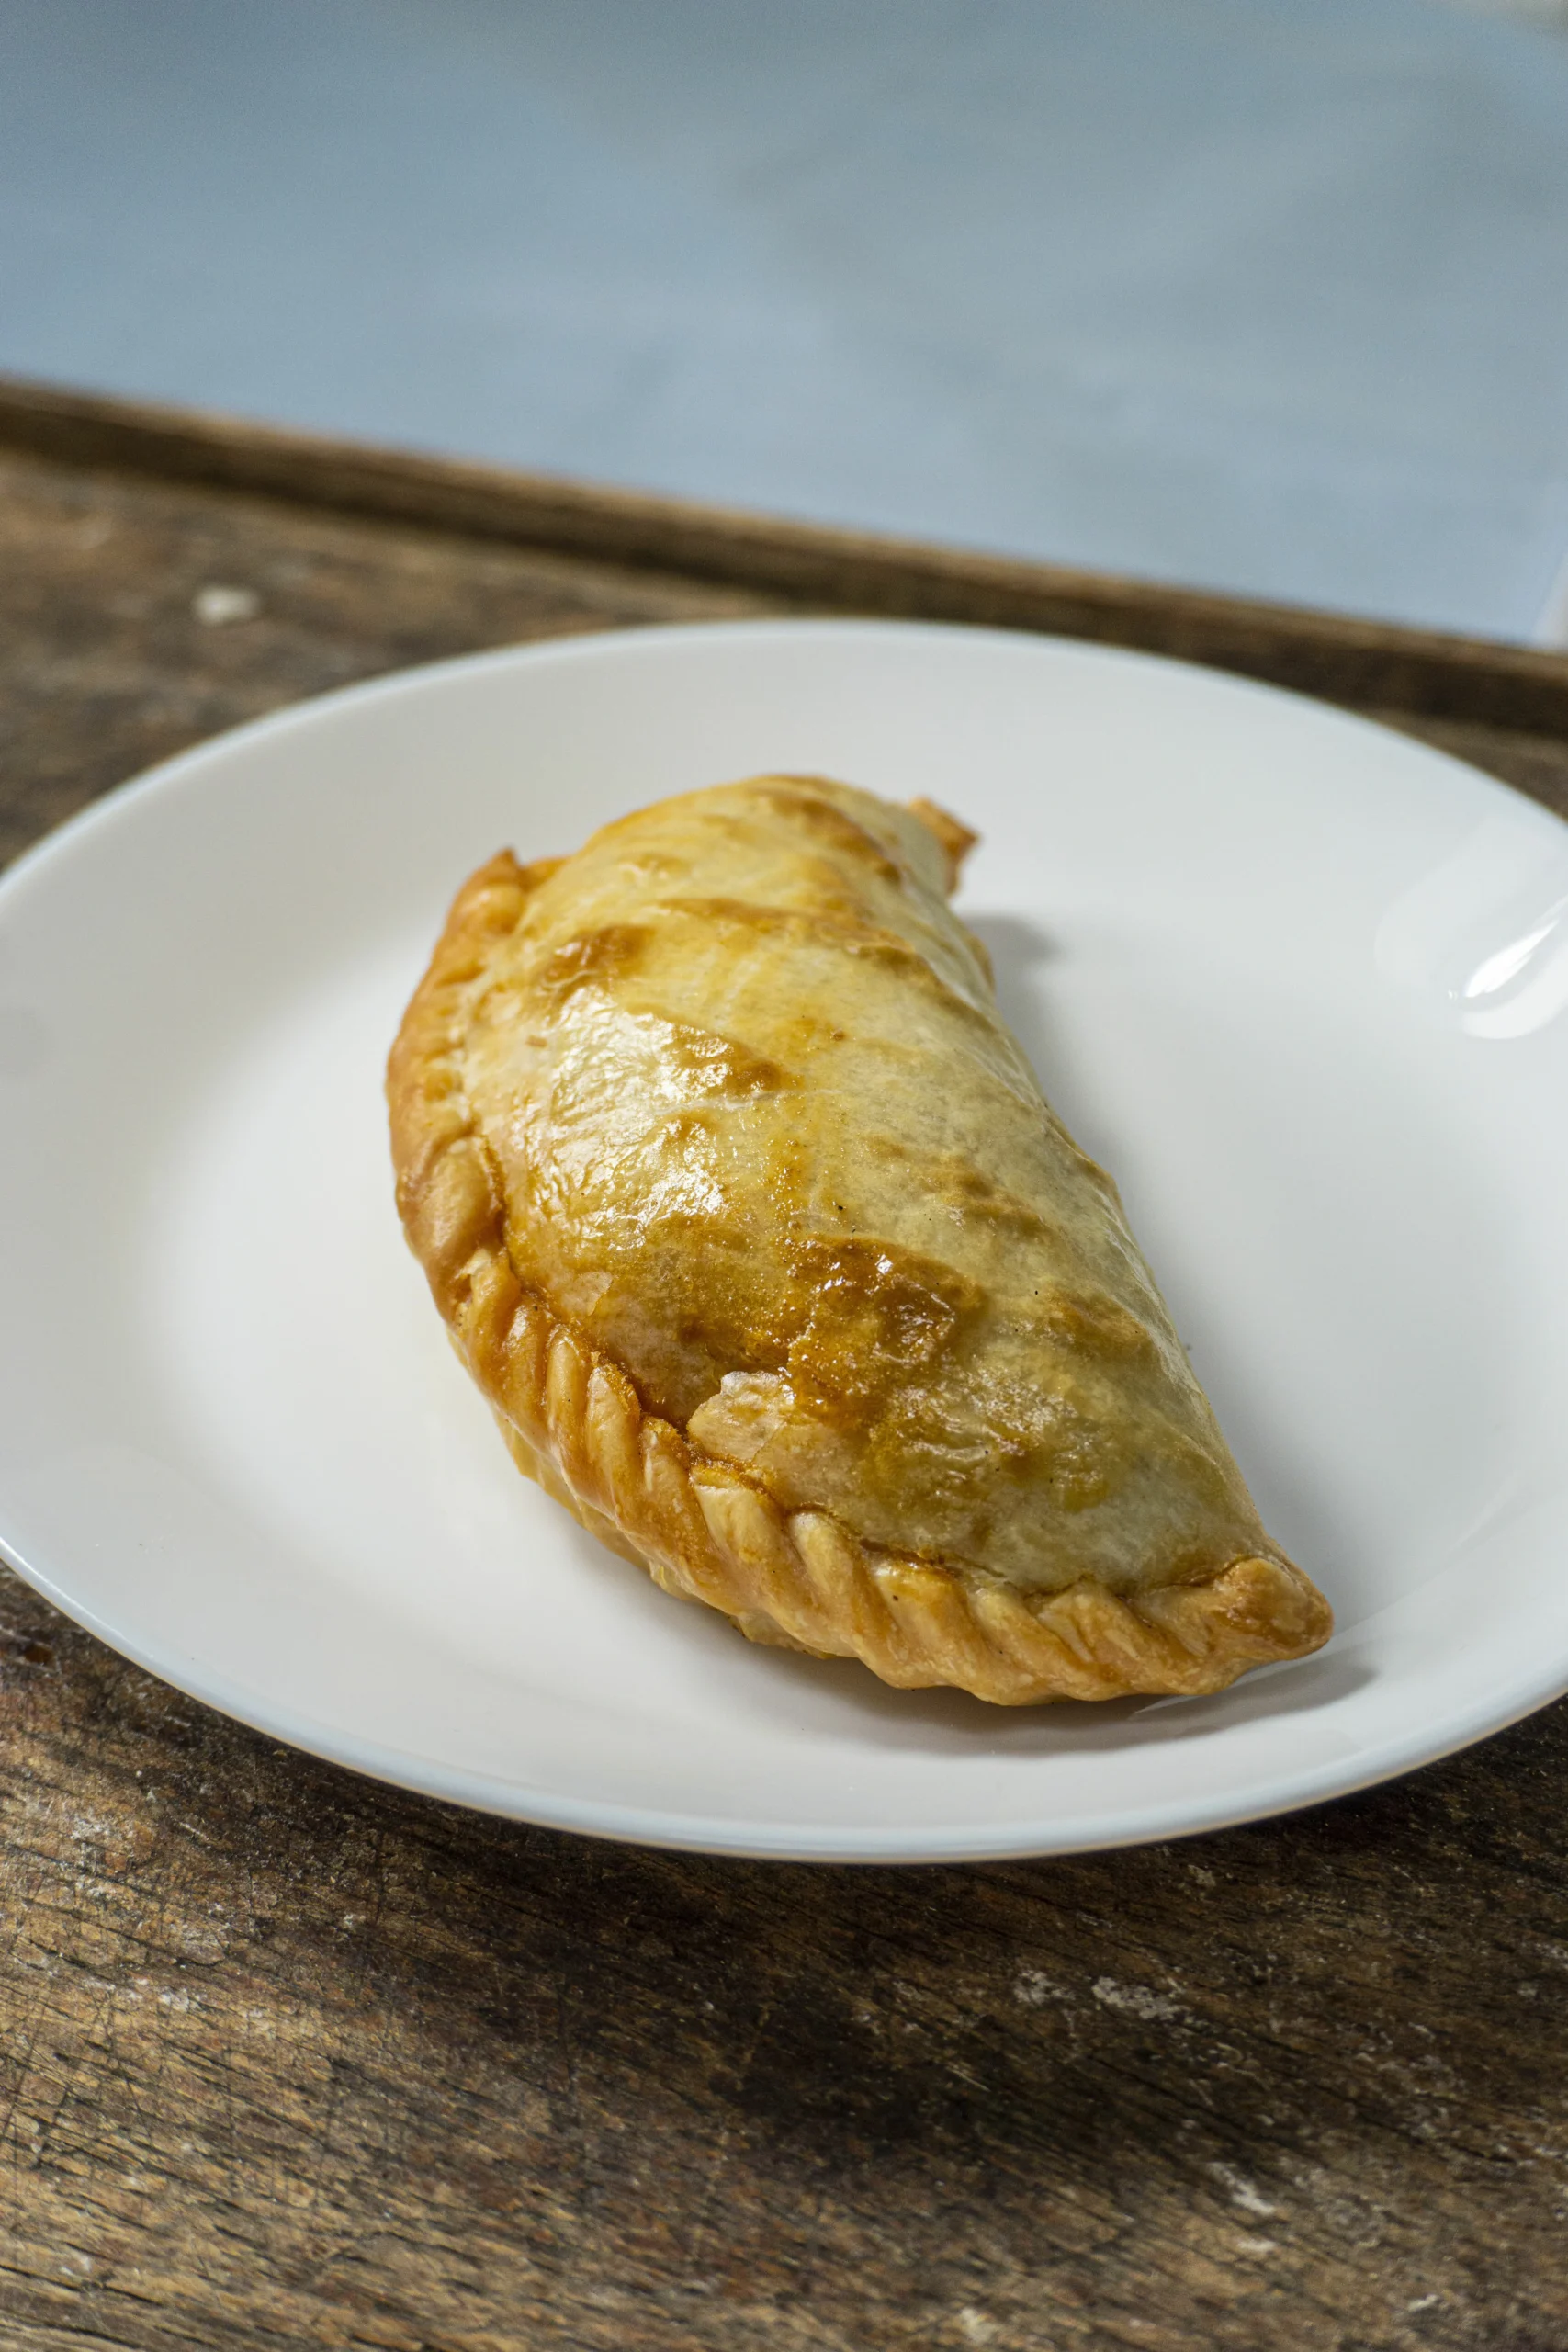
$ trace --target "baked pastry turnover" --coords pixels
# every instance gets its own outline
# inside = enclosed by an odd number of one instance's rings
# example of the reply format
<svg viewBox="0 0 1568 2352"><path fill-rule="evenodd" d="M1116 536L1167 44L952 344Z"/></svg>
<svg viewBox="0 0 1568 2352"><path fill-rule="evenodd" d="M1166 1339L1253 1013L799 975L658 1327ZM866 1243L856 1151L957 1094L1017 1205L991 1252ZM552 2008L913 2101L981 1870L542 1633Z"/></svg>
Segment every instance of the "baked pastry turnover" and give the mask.
<svg viewBox="0 0 1568 2352"><path fill-rule="evenodd" d="M392 1053L388 1082L400 1211L458 1351L491 1404L514 1460L594 1532L674 1592L721 1610L751 1639L859 1659L894 1685L953 1684L1000 1703L1219 1690L1251 1666L1314 1650L1331 1631L1327 1603L1268 1538L1106 1177L1057 1121L997 1008L986 955L945 904L972 835L929 803L905 808L822 778L772 775L680 797L610 824L568 859L493 858L462 889Z"/></svg>

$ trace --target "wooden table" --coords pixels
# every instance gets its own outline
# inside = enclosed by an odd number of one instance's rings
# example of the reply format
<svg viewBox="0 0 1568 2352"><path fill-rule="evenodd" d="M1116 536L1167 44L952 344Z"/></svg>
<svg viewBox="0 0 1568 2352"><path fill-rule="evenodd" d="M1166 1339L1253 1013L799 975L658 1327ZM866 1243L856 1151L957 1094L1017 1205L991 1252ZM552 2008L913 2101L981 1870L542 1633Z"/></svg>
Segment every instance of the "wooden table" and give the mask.
<svg viewBox="0 0 1568 2352"><path fill-rule="evenodd" d="M1404 1782L1289 1820L1140 1851L1033 1864L897 1871L755 1865L621 1849L501 1823L385 1789L276 1746L152 1681L8 1578L0 1581L6 1844L0 1860L0 2346L378 2346L396 2352L690 2346L843 2352L1286 2346L1560 2352L1568 2345L1568 1702ZM280 703L399 664L525 638L688 617L812 607L988 619L1176 650L1363 707L1468 754L1568 812L1568 661L535 482L0 387L0 842L6 854L147 762Z"/></svg>

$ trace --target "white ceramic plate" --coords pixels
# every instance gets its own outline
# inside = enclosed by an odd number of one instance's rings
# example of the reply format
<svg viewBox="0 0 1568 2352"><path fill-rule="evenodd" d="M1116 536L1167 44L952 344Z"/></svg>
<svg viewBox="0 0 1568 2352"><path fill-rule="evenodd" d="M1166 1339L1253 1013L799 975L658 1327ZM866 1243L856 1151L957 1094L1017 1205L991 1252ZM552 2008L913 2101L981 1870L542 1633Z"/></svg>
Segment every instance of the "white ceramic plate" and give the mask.
<svg viewBox="0 0 1568 2352"><path fill-rule="evenodd" d="M24 859L0 890L0 1539L22 1574L109 1643L216 1707L368 1773L526 1819L621 1837L761 1855L911 1860L1078 1849L1214 1827L1358 1788L1475 1739L1568 1686L1568 828L1466 767L1325 708L1190 668L1021 636L893 626L765 624L612 636L414 672L296 709L201 748L100 805ZM1005 1712L953 1693L893 1693L859 1668L749 1647L716 1617L668 1600L518 1476L447 1345L393 1216L379 1088L384 1054L457 883L501 843L544 854L648 798L768 767L832 773L901 798L924 792L983 829L962 910L993 947L1004 1004L1071 1127L1111 1168L1269 1526L1332 1597L1340 1628L1327 1651L1209 1699Z"/></svg>

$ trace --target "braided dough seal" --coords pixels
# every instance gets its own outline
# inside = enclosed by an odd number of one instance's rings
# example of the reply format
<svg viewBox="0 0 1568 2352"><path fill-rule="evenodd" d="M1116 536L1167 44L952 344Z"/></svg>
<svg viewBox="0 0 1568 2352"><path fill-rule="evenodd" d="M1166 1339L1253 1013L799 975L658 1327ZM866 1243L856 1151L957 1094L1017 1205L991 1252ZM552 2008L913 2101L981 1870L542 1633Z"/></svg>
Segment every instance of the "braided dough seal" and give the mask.
<svg viewBox="0 0 1568 2352"><path fill-rule="evenodd" d="M464 887L392 1050L388 1082L400 1212L457 1351L491 1404L517 1464L667 1590L722 1611L751 1639L861 1660L894 1685L953 1684L1000 1703L1217 1690L1255 1664L1307 1654L1331 1632L1328 1604L1267 1536L1106 1177L1066 1136L998 1012L985 955L944 903L972 835L929 803L907 809L819 778L772 776L681 797L608 826L574 856L525 865L502 853Z"/></svg>

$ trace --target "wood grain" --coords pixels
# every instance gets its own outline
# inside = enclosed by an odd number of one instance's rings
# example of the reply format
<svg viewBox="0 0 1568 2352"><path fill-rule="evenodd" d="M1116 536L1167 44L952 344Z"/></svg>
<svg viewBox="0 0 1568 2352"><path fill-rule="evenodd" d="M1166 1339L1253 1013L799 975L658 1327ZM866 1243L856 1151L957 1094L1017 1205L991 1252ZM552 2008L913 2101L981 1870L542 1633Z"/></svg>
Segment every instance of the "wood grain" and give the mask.
<svg viewBox="0 0 1568 2352"><path fill-rule="evenodd" d="M39 2352L363 2346L400 2352L719 2352L993 2346L995 2351L1568 2352L1568 1706L1390 1788L1284 1822L1144 1851L1043 1864L897 1872L741 1864L619 1849L502 1824L384 1789L257 1737L149 1679L0 1576L0 2346ZM281 702L412 660L571 629L792 607L775 574L756 581L609 552L366 512L180 466L47 457L14 441L0 461L0 823L7 853L148 760ZM1397 631L1382 672L1364 645L1320 684L1341 699L1374 672L1369 703L1568 807L1568 708L1557 727L1535 655L1515 704L1493 648L1423 702ZM203 589L247 590L252 616L203 622Z"/></svg>
<svg viewBox="0 0 1568 2352"><path fill-rule="evenodd" d="M821 608L1042 630L1190 659L1381 714L1545 739L1568 740L1568 656L983 554L802 524L466 463L325 440L227 418L106 400L0 377L0 443L46 458L285 500L293 504L522 546Z"/></svg>
<svg viewBox="0 0 1568 2352"><path fill-rule="evenodd" d="M906 2346L1538 2346L1568 2345L1564 2079L1568 1920L1560 1836L1568 1721L1561 1708L1400 1786L1284 1824L1110 1858L908 1873L739 1864L615 1849L494 1822L375 1787L226 1724L117 1659L18 1589L6 1595L6 2186L16 2217L0 2296L17 2341L33 2346L346 2344L441 2347Z"/></svg>
<svg viewBox="0 0 1568 2352"><path fill-rule="evenodd" d="M283 704L397 667L491 646L610 627L749 615L775 608L758 595L561 556L382 526L261 499L228 498L134 474L76 472L0 447L0 859L125 777L191 743ZM200 618L203 590L234 589L255 599L254 616L212 624Z"/></svg>

